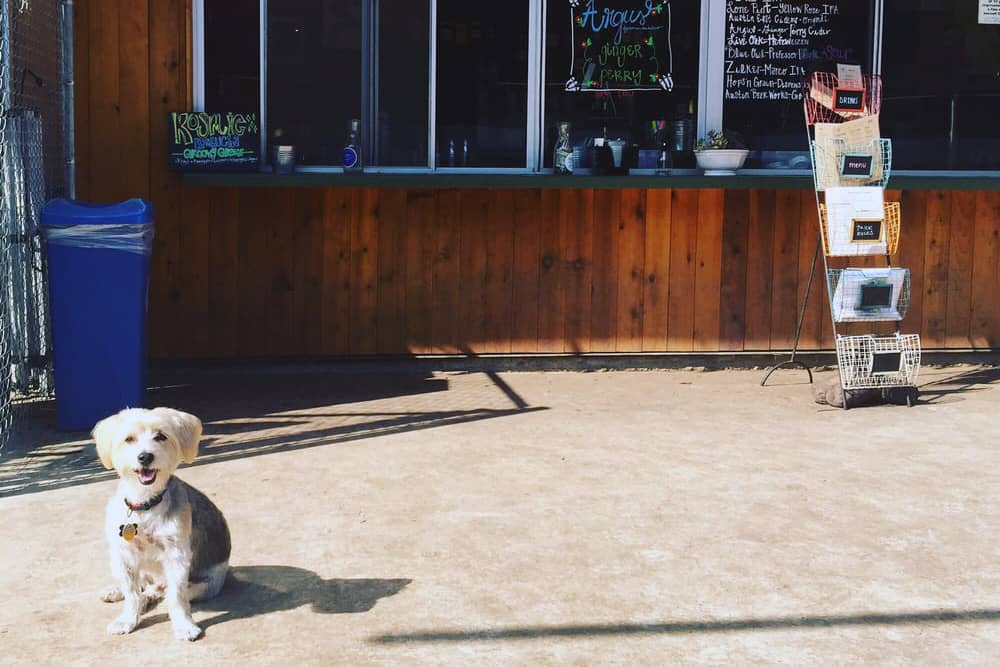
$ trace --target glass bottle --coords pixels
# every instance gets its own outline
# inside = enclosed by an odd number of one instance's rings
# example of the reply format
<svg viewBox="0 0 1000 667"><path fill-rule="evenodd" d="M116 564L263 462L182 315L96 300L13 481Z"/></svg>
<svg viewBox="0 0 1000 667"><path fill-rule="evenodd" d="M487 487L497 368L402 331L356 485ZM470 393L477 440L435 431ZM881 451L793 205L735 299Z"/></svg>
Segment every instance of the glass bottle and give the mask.
<svg viewBox="0 0 1000 667"><path fill-rule="evenodd" d="M566 121L558 122L558 133L553 152L553 167L554 173L561 174L571 173L570 165L566 162L572 154L572 150L570 144L570 123Z"/></svg>
<svg viewBox="0 0 1000 667"><path fill-rule="evenodd" d="M661 145L661 150L657 161L656 172L657 175L669 175L672 165L671 150L668 143L665 139Z"/></svg>
<svg viewBox="0 0 1000 667"><path fill-rule="evenodd" d="M360 143L360 138L361 128L359 119L352 119L350 122L350 129L348 133L348 137L343 152L343 166L345 171L361 171L363 167L362 153Z"/></svg>

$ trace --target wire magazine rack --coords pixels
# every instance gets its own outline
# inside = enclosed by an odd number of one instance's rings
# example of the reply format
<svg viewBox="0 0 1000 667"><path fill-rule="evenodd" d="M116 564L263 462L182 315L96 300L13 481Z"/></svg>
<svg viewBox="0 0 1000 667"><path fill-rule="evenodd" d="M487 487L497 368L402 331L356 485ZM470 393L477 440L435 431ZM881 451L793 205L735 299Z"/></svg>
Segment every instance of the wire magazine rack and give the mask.
<svg viewBox="0 0 1000 667"><path fill-rule="evenodd" d="M846 257L873 254L880 254L891 255L897 253L900 229L900 202L884 202L884 217L882 221L884 232L884 242L886 249L886 253L871 253L860 251L849 253L844 253L836 248L831 249L831 230L829 225L827 207L822 203L818 204L821 229L820 239L823 244L824 254L828 257Z"/></svg>
<svg viewBox="0 0 1000 667"><path fill-rule="evenodd" d="M899 321L905 318L910 305L910 271L905 268L892 267L885 269L870 269L852 268L828 270L827 284L833 319L834 323Z"/></svg>
<svg viewBox="0 0 1000 667"><path fill-rule="evenodd" d="M796 358L802 327L821 249L841 387L844 391L914 387L919 373L921 351L919 334L900 334L899 323L906 315L910 304L910 270L891 266L891 256L897 252L900 230L900 203L884 201L882 219L869 204L862 208L872 215L844 220L844 214L832 215L825 202L827 188L865 186L886 190L892 166L892 142L878 135L878 118L882 97L882 83L880 75L862 76L861 85L843 86L835 74L818 71L805 80L804 109L819 222L819 231L798 317L790 359L770 367L761 382L762 387L778 368L799 367L807 371L810 384L813 380L811 368ZM895 334L843 335L837 325L850 322L895 322ZM885 268L830 268L830 258L862 255L884 255ZM852 236L844 237L846 224L852 224ZM907 405L912 405L911 394L907 393ZM831 230L831 218L835 219L837 227ZM844 409L850 407L845 392Z"/></svg>
<svg viewBox="0 0 1000 667"><path fill-rule="evenodd" d="M804 107L807 125L811 126L817 123L841 123L855 118L866 117L877 117L880 112L882 97L882 83L880 75L867 75L862 77L861 86L851 85L842 86L836 74L825 72L815 72L804 83ZM855 98L860 97L860 104L855 109L853 105L837 105L838 93L849 94Z"/></svg>
<svg viewBox="0 0 1000 667"><path fill-rule="evenodd" d="M886 336L864 335L837 336L837 356L841 383L844 390L887 388L906 386L915 386L919 374L921 350L919 334L897 334Z"/></svg>
<svg viewBox="0 0 1000 667"><path fill-rule="evenodd" d="M891 140L887 138L872 139L865 143L849 143L847 139L836 138L825 140L815 140L810 143L811 162L815 171L815 183L818 191L824 191L831 187L858 186L876 186L885 189L891 169L892 157L892 149ZM852 173L851 167L857 165Z"/></svg>

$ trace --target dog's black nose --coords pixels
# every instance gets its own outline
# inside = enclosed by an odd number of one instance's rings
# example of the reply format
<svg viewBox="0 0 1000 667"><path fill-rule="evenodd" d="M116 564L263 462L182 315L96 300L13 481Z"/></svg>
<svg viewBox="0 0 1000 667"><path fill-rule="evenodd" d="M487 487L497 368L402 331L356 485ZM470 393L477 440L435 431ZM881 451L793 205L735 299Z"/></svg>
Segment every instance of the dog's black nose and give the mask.
<svg viewBox="0 0 1000 667"><path fill-rule="evenodd" d="M143 466L147 467L151 464L154 459L154 455L149 452L141 452L137 457L139 463Z"/></svg>

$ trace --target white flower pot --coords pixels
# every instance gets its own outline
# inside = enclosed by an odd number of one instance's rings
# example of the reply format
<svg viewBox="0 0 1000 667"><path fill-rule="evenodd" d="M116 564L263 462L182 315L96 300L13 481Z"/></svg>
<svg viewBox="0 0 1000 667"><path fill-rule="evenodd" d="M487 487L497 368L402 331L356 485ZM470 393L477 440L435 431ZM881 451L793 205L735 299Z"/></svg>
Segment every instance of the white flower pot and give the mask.
<svg viewBox="0 0 1000 667"><path fill-rule="evenodd" d="M711 150L695 151L695 155L698 167L704 170L705 175L732 175L742 167L749 153L748 149L709 149Z"/></svg>

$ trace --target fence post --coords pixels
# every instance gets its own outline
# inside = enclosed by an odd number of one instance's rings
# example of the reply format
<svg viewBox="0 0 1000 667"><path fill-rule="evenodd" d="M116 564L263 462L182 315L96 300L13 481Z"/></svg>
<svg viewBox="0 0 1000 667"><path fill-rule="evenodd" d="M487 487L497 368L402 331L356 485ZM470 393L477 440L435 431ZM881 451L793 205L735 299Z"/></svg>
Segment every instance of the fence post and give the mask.
<svg viewBox="0 0 1000 667"><path fill-rule="evenodd" d="M62 59L63 101L62 110L63 132L63 152L65 164L65 186L66 196L71 199L75 198L75 151L74 82L74 52L73 31L74 27L73 0L62 0L62 21L61 25Z"/></svg>

